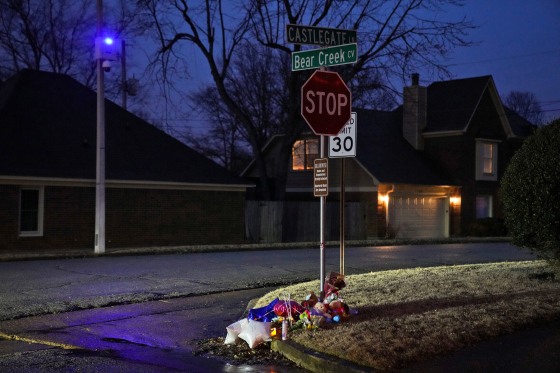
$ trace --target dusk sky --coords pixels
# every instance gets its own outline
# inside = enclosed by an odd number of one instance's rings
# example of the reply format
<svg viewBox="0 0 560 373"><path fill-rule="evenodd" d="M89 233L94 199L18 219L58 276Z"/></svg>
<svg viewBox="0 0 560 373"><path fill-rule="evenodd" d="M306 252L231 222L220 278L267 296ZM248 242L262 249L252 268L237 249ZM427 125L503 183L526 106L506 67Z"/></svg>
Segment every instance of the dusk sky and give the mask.
<svg viewBox="0 0 560 373"><path fill-rule="evenodd" d="M480 27L471 32L472 40L480 42L478 46L457 50L450 62L451 72L458 78L486 75L492 75L500 95L504 97L512 90L533 92L536 96L547 118L560 117L560 0L538 0L534 1L520 0L467 0L465 6L455 11L460 15L464 15Z"/></svg>
<svg viewBox="0 0 560 373"><path fill-rule="evenodd" d="M448 6L442 11L446 13L434 16L445 19L458 19L465 17L478 27L467 36L470 41L478 42L477 46L458 49L451 55L447 63L454 78L465 78L486 75L492 75L499 93L502 98L513 90L533 93L539 101L545 116L545 120L560 117L560 0L467 0L462 8ZM211 81L206 62L194 47L183 43L183 48L189 57L187 63L191 78L184 82L194 88ZM206 127L202 121L191 118L189 126L193 129ZM428 85L432 83L421 72L421 84ZM129 73L132 75L136 69L132 65ZM135 66L140 69L141 63Z"/></svg>

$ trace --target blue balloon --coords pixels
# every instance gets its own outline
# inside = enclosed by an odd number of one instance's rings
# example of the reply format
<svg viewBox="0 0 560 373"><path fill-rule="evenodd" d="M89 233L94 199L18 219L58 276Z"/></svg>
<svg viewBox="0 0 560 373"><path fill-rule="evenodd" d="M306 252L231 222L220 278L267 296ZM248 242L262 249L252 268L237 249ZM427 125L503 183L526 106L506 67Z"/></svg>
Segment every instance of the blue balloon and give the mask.
<svg viewBox="0 0 560 373"><path fill-rule="evenodd" d="M277 298L268 305L260 308L254 308L249 310L248 317L246 318L253 320L264 322L269 322L273 320L277 316L274 311L274 305L280 300Z"/></svg>

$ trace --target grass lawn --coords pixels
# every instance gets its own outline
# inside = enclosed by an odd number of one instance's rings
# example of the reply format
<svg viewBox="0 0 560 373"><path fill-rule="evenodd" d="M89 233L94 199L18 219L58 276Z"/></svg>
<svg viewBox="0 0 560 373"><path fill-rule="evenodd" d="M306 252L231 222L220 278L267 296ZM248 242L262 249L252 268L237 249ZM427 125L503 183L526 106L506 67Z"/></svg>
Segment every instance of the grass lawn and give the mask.
<svg viewBox="0 0 560 373"><path fill-rule="evenodd" d="M536 322L560 318L560 272L543 261L529 261L407 269L346 276L346 286L339 294L351 308L358 310L357 314L338 324L328 324L324 327L312 330L295 330L290 333L290 339L304 346L363 365L379 369L399 368L465 347L495 336L507 333ZM318 292L319 280L298 284L269 293L259 300L255 307L267 305L275 298L287 292L293 300L301 302L310 291Z"/></svg>

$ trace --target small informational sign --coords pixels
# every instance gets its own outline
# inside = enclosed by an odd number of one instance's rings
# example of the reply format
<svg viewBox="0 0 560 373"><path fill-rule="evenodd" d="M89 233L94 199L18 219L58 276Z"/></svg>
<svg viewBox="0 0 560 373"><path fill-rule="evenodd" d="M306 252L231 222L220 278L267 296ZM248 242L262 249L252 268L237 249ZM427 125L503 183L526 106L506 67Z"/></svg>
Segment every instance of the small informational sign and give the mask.
<svg viewBox="0 0 560 373"><path fill-rule="evenodd" d="M336 136L329 136L329 157L333 158L350 157L356 157L356 141L357 119L357 113L352 111L350 120L346 124L340 131Z"/></svg>
<svg viewBox="0 0 560 373"><path fill-rule="evenodd" d="M319 197L328 196L328 158L320 158L314 160L314 196Z"/></svg>

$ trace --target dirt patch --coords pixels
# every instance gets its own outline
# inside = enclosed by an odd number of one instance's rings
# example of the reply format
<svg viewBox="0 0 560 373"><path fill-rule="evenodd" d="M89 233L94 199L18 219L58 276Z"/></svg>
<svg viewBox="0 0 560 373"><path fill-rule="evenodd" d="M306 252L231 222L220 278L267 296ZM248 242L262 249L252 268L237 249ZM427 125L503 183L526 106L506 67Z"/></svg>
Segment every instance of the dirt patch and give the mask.
<svg viewBox="0 0 560 373"><path fill-rule="evenodd" d="M217 338L213 338L201 340L197 342L197 347L193 354L198 355L202 355L210 357L216 357L233 365L239 365L243 364L250 365L268 365L292 367L296 367L296 364L285 358L280 354L271 350L269 342L261 344L252 349L242 339L233 344L224 344L224 337Z"/></svg>

